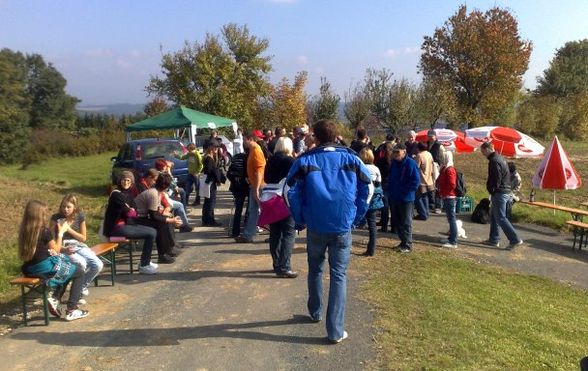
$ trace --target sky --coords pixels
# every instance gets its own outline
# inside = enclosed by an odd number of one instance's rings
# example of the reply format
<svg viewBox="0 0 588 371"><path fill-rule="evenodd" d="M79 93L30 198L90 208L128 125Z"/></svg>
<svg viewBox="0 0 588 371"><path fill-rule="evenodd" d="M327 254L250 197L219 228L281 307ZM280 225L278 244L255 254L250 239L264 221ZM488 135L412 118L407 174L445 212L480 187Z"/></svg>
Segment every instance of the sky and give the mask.
<svg viewBox="0 0 588 371"><path fill-rule="evenodd" d="M150 77L161 73L160 65L162 53L179 51L186 42L203 42L206 33L219 34L222 26L228 23L246 24L253 35L269 39L270 45L267 54L273 56L270 80L276 82L285 77L292 81L296 73L303 70L308 72L307 94L318 94L321 76L325 77L342 98L352 85L363 79L367 68L386 68L393 72L396 79L406 78L415 83L421 81L417 69L423 37L430 35L457 11L461 4L484 11L494 6L506 7L518 19L521 38L532 41L534 47L528 70L524 77L524 86L533 90L537 79L548 66L556 51L568 41L588 39L588 0L492 0L455 1L451 0L357 0L165 0L0 0L0 47L28 53L38 53L55 66L68 81L66 91L82 100L81 106L120 103L144 103L149 100L144 89Z"/></svg>

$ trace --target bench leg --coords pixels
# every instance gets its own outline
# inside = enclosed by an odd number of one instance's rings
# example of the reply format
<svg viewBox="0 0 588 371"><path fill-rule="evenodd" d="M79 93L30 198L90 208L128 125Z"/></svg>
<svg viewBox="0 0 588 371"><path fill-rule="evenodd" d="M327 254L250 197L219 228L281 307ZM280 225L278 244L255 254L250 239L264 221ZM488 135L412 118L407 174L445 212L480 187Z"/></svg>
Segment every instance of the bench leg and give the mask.
<svg viewBox="0 0 588 371"><path fill-rule="evenodd" d="M27 307L26 302L27 296L25 292L25 286L21 286L21 294L23 313L23 322L26 327L28 324L28 320Z"/></svg>
<svg viewBox="0 0 588 371"><path fill-rule="evenodd" d="M129 243L128 248L129 246L129 263L130 275L132 276L134 272L133 269L134 269L133 262L133 252L136 241L132 240Z"/></svg>
<svg viewBox="0 0 588 371"><path fill-rule="evenodd" d="M111 250L109 254L111 262L111 273L110 271L111 277L111 286L114 286L115 284L115 250Z"/></svg>
<svg viewBox="0 0 588 371"><path fill-rule="evenodd" d="M45 325L48 326L49 324L49 317L48 302L48 298L47 296L48 294L46 285L42 285L43 308L44 313L44 317Z"/></svg>
<svg viewBox="0 0 588 371"><path fill-rule="evenodd" d="M584 241L584 237L585 233L584 230L579 230L579 236L580 234L578 249L580 251L582 247L582 245Z"/></svg>

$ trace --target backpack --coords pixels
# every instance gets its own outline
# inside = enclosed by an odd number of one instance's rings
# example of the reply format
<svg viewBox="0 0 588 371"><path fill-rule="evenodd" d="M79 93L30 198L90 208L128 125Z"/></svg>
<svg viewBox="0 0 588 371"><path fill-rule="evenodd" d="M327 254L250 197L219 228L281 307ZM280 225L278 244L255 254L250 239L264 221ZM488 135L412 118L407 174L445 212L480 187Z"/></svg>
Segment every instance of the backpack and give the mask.
<svg viewBox="0 0 588 371"><path fill-rule="evenodd" d="M462 172L456 171L456 175L457 175L455 191L456 197L461 197L465 196L467 192L467 188L465 184L464 178Z"/></svg>
<svg viewBox="0 0 588 371"><path fill-rule="evenodd" d="M229 190L233 193L244 193L248 192L249 187L246 178L246 163L247 155L244 153L239 153L234 156L227 172L226 177L231 183Z"/></svg>

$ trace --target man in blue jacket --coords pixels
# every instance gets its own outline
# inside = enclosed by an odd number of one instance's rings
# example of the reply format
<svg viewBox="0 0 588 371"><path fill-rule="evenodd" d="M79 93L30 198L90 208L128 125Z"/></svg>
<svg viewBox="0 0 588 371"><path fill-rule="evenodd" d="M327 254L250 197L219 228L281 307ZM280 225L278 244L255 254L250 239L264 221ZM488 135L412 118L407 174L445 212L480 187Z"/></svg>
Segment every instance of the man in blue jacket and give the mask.
<svg viewBox="0 0 588 371"><path fill-rule="evenodd" d="M313 133L317 147L302 154L292 166L287 177L287 199L293 218L298 226L307 225L308 281L309 300L307 304L311 320L318 323L322 318L322 276L325 254L328 250L330 282L326 322L328 339L333 343L338 343L347 338L348 334L344 329L344 322L346 302L346 271L348 264L352 245L351 229L361 221L368 209L368 202L373 190L369 171L353 151L347 148L335 145L336 135L336 126L331 120L321 120L314 124Z"/></svg>
<svg viewBox="0 0 588 371"><path fill-rule="evenodd" d="M412 223L415 195L415 193L420 183L420 176L418 167L415 161L407 155L406 146L400 142L393 149L393 159L388 178L389 180L388 189L389 201L393 205L393 209L397 222L397 230L398 236L401 242L398 246L402 253L408 253L412 251Z"/></svg>

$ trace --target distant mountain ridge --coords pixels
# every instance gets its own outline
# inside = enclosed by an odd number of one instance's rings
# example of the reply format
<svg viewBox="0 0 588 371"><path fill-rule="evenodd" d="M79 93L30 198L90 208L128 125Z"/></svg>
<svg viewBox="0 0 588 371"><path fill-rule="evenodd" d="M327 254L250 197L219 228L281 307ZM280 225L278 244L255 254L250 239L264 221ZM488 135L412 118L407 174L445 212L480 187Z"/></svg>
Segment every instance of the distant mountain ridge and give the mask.
<svg viewBox="0 0 588 371"><path fill-rule="evenodd" d="M132 115L143 112L145 104L131 104L122 103L118 104L94 105L77 105L76 110L80 115L87 114L102 114L118 116L127 115Z"/></svg>

